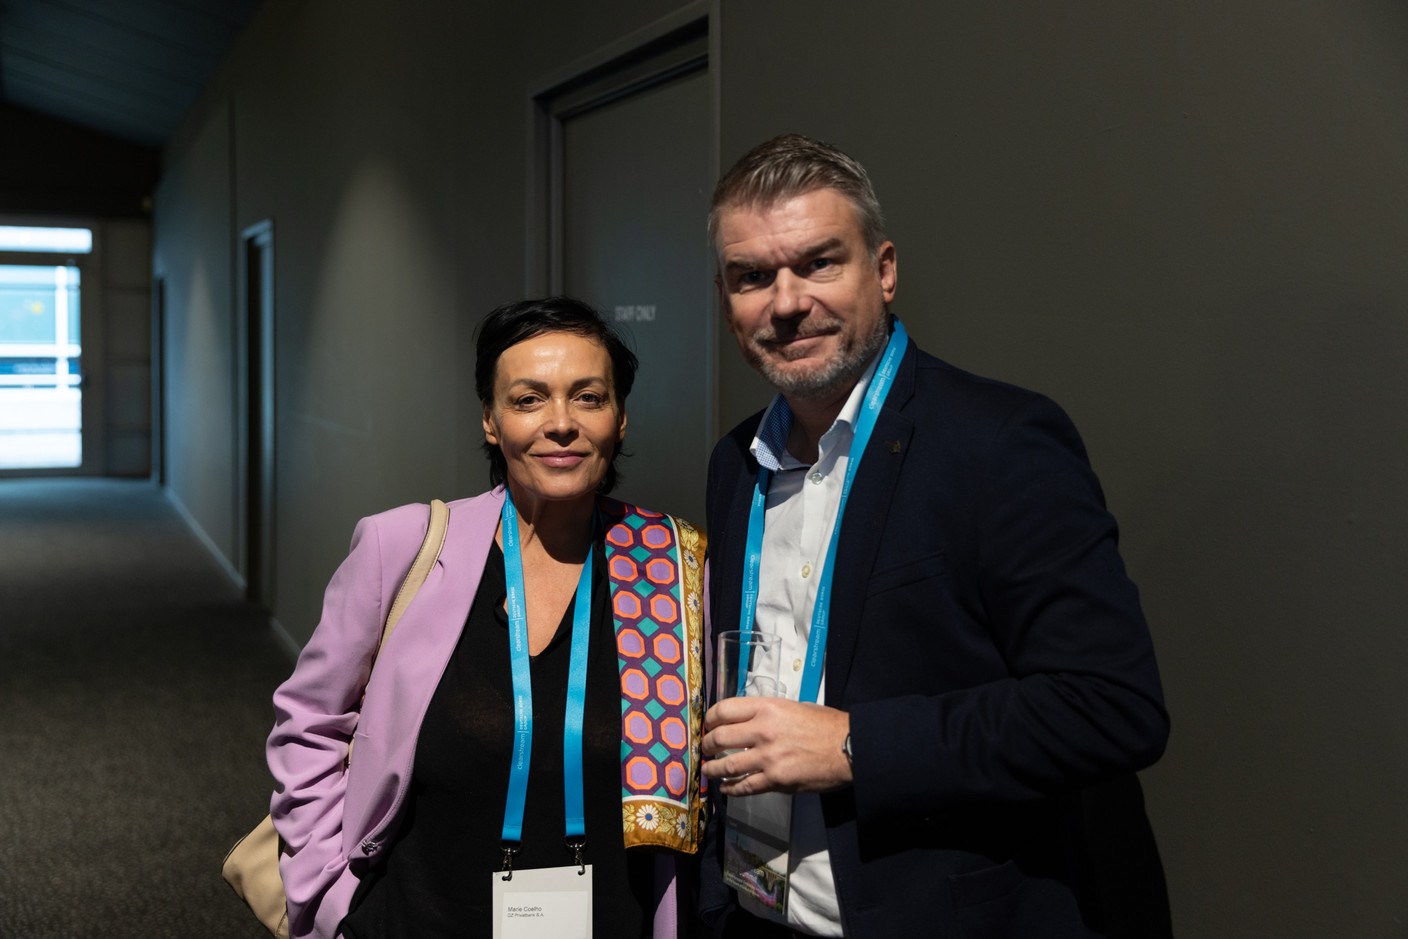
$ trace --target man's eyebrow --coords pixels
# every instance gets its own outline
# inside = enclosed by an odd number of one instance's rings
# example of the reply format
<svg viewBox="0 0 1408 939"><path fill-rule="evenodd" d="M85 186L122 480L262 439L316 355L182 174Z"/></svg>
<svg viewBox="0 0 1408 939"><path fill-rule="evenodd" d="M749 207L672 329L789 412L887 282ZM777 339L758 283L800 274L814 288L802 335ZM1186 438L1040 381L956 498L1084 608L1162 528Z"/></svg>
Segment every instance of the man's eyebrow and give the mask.
<svg viewBox="0 0 1408 939"><path fill-rule="evenodd" d="M803 252L803 256L804 260L810 260L822 255L833 251L844 246L843 240L839 237L833 236L823 241Z"/></svg>
<svg viewBox="0 0 1408 939"><path fill-rule="evenodd" d="M761 265L761 263L748 256L741 256L728 260L724 266L724 270L725 274L731 274L758 269Z"/></svg>
<svg viewBox="0 0 1408 939"><path fill-rule="evenodd" d="M799 262L804 263L819 256L833 251L844 246L844 241L839 237L833 236L806 248L797 254ZM762 269L768 269L768 265L747 255L743 255L729 260L724 267L725 274Z"/></svg>

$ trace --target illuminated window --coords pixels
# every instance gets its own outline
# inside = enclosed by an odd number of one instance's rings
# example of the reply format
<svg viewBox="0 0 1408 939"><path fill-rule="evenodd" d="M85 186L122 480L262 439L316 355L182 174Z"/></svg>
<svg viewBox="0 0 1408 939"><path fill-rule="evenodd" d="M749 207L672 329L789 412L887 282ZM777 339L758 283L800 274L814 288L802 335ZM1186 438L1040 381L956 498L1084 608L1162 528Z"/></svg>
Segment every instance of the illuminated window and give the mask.
<svg viewBox="0 0 1408 939"><path fill-rule="evenodd" d="M80 271L72 265L0 265L0 469L55 467L81 466L80 316Z"/></svg>

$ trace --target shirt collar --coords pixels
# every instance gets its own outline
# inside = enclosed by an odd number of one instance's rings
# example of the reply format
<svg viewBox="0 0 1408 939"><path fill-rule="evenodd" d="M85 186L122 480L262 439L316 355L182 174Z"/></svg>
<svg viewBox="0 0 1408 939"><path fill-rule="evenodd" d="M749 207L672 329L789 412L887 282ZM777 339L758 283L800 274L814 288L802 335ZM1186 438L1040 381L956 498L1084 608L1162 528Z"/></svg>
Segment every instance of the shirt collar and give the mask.
<svg viewBox="0 0 1408 939"><path fill-rule="evenodd" d="M783 395L779 393L775 395L764 413L757 432L750 446L750 451L760 466L773 472L800 465L786 450L786 444L793 422L793 414ZM833 437L841 426L851 428L862 405L865 395L884 349L882 348L872 359L853 387L843 407L822 439L824 443L828 438Z"/></svg>

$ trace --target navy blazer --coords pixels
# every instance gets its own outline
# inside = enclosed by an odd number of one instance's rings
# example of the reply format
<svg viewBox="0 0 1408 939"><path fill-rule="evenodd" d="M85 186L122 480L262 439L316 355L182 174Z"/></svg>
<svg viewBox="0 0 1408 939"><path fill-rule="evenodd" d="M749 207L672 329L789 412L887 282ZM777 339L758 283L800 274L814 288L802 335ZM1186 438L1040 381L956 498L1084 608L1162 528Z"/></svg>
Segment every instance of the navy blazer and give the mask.
<svg viewBox="0 0 1408 939"><path fill-rule="evenodd" d="M829 849L848 937L1169 935L1166 889L1134 771L1152 764L1163 752L1169 728L1151 638L1117 549L1117 531L1074 425L1054 403L1035 393L968 374L918 350L911 342L860 465L841 526L826 654L826 704L850 712L854 785L822 797ZM716 628L737 628L749 501L758 466L748 450L761 416L755 414L718 443L710 462L708 489L712 620ZM719 889L706 881L705 898Z"/></svg>

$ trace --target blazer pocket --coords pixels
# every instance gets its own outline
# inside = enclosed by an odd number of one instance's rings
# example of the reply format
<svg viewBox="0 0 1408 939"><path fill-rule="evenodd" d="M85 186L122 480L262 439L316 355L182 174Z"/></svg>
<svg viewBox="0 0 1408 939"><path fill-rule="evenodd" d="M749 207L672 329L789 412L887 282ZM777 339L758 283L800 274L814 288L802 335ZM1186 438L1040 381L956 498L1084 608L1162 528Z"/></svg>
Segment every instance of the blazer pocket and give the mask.
<svg viewBox="0 0 1408 939"><path fill-rule="evenodd" d="M959 909L1009 897L1021 887L1025 878L1015 861L1008 861L995 866L961 874L950 875L949 880L952 891L954 908Z"/></svg>
<svg viewBox="0 0 1408 939"><path fill-rule="evenodd" d="M1065 883L1045 878L1032 878L1023 872L1016 862L1010 860L1002 864L949 877L953 903L954 923L953 935L965 939L1009 939L1014 936L1041 936L1045 939L1084 939L1091 935L1084 924L1074 895Z"/></svg>
<svg viewBox="0 0 1408 939"><path fill-rule="evenodd" d="M941 549L917 558L908 560L875 573L870 579L866 595L872 596L930 578L942 576L945 572L944 553Z"/></svg>
<svg viewBox="0 0 1408 939"><path fill-rule="evenodd" d="M953 935L965 939L1008 939L1016 935L1041 934L1019 932L1018 924L1024 876L1015 862L1009 861L993 867L949 877L953 903L954 923Z"/></svg>

